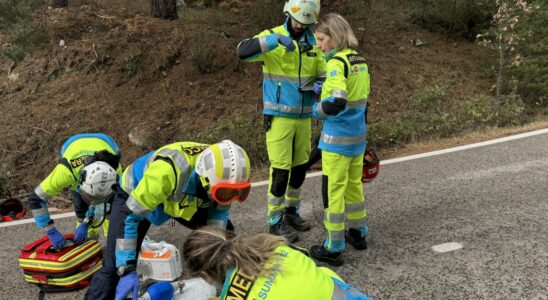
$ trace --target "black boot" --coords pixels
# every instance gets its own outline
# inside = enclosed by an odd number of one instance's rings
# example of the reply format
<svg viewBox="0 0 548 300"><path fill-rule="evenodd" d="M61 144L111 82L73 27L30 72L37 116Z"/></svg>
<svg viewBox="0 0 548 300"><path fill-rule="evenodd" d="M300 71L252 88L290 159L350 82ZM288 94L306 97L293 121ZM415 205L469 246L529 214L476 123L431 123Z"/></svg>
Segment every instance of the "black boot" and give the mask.
<svg viewBox="0 0 548 300"><path fill-rule="evenodd" d="M361 233L360 231L356 229L350 228L345 234L346 241L348 241L355 249L359 250L363 250L367 249L367 242L365 238L366 237L361 237Z"/></svg>
<svg viewBox="0 0 548 300"><path fill-rule="evenodd" d="M284 224L283 217L279 222L275 224L270 226L269 231L270 234L281 236L285 237L289 243L293 243L297 241L298 239L298 235L290 229Z"/></svg>
<svg viewBox="0 0 548 300"><path fill-rule="evenodd" d="M341 252L334 252L332 253L327 251L323 246L324 245L315 245L311 247L310 252L311 257L315 258L319 261L325 262L332 266L341 266L344 262L344 261L342 257Z"/></svg>
<svg viewBox="0 0 548 300"><path fill-rule="evenodd" d="M296 208L294 207L289 207L291 208L286 208L285 211L284 217L286 224L292 227L296 230L301 232L310 230L311 228L310 224L306 221L300 217L300 215L296 212Z"/></svg>

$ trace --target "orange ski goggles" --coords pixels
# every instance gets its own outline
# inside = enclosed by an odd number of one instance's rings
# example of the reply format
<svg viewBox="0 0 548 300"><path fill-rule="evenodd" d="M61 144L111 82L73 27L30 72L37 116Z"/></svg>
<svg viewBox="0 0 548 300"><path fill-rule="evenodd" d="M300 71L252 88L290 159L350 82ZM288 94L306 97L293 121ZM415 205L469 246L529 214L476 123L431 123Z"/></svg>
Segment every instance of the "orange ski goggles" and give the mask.
<svg viewBox="0 0 548 300"><path fill-rule="evenodd" d="M212 187L211 191L211 195L216 202L222 205L228 205L232 201L244 202L249 195L251 188L251 183L247 182L232 184L234 183L218 183Z"/></svg>

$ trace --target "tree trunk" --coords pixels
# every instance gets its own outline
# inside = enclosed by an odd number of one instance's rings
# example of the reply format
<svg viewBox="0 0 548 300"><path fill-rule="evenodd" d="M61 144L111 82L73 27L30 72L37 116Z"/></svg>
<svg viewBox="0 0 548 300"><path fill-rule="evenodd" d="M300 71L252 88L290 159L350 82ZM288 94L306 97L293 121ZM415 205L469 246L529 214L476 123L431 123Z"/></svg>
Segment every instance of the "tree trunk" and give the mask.
<svg viewBox="0 0 548 300"><path fill-rule="evenodd" d="M175 20L178 18L177 11L177 0L151 0L151 15L156 18L166 19L171 20Z"/></svg>
<svg viewBox="0 0 548 300"><path fill-rule="evenodd" d="M64 7L68 6L68 0L54 0L53 5L55 7Z"/></svg>

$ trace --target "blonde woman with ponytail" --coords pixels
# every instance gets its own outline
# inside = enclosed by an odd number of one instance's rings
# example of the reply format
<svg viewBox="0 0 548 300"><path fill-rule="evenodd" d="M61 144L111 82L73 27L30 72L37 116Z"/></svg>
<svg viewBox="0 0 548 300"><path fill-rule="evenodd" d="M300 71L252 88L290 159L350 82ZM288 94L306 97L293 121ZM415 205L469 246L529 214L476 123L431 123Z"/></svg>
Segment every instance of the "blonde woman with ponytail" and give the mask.
<svg viewBox="0 0 548 300"><path fill-rule="evenodd" d="M254 236L242 235L237 236L230 232L211 227L203 227L192 232L186 240L183 246L183 257L185 265L191 276L200 276L213 285L217 287L220 292L220 300L238 299L299 300L368 300L369 298L343 281L339 276L328 268L317 267L313 260L309 258L306 250L296 248L288 244L285 238L268 234L259 234Z"/></svg>

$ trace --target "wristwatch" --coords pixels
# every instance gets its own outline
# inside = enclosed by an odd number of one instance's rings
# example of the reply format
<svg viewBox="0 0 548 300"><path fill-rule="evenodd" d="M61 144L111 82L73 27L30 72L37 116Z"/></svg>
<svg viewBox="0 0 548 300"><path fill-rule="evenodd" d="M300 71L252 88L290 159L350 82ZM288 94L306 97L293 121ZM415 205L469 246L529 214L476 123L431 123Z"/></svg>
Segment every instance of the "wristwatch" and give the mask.
<svg viewBox="0 0 548 300"><path fill-rule="evenodd" d="M117 272L118 276L123 276L131 272L136 270L136 269L135 265L120 265L122 266L118 267Z"/></svg>

